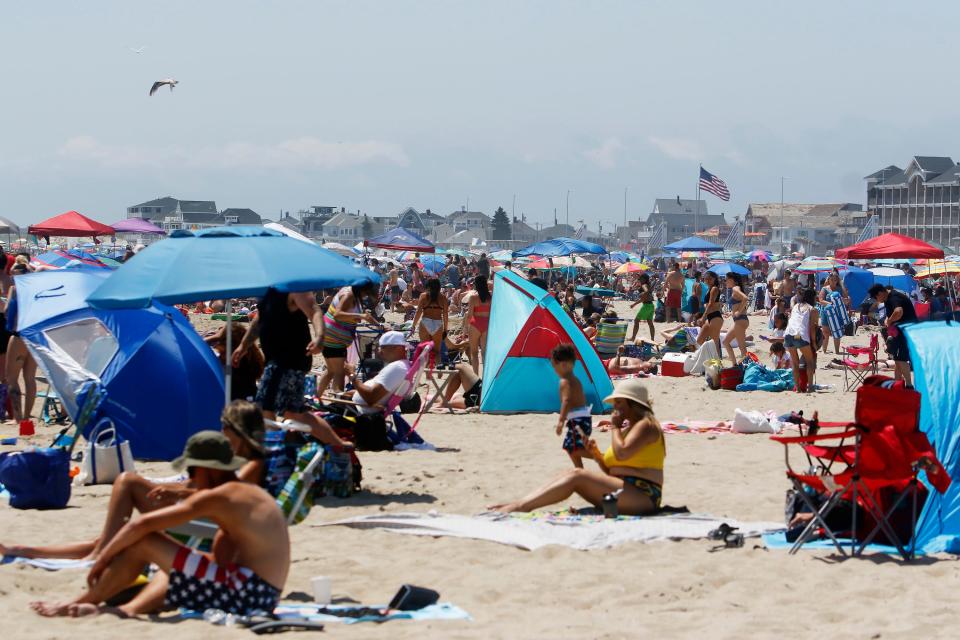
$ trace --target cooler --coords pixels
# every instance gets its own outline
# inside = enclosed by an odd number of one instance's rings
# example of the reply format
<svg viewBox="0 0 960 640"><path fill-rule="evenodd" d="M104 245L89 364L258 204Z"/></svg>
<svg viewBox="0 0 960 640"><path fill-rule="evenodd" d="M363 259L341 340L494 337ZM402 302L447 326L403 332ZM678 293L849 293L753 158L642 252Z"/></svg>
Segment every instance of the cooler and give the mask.
<svg viewBox="0 0 960 640"><path fill-rule="evenodd" d="M662 359L660 368L661 376L682 377L688 375L684 370L684 366L689 354L683 353L666 353Z"/></svg>

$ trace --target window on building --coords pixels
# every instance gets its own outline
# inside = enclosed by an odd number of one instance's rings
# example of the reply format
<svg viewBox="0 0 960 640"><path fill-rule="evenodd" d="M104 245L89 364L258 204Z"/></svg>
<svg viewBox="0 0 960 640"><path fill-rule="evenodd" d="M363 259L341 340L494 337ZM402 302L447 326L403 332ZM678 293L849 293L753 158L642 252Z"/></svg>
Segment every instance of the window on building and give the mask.
<svg viewBox="0 0 960 640"><path fill-rule="evenodd" d="M237 216L225 216L225 222L228 224L235 224L239 222L239 217Z"/></svg>
<svg viewBox="0 0 960 640"><path fill-rule="evenodd" d="M138 213L138 208L136 207L131 207L133 208L129 208L128 211L130 213Z"/></svg>

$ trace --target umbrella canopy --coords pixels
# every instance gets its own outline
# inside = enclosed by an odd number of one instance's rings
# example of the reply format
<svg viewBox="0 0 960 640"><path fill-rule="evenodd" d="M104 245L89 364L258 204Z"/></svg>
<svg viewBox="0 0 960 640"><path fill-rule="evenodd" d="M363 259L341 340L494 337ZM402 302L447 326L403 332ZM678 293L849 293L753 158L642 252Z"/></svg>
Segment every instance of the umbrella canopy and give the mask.
<svg viewBox="0 0 960 640"><path fill-rule="evenodd" d="M530 263L527 267L537 269L553 269L566 267L585 268L589 268L593 266L589 261L577 256L561 256L548 260L545 258Z"/></svg>
<svg viewBox="0 0 960 640"><path fill-rule="evenodd" d="M601 245L577 239L560 237L536 243L514 252L514 256L524 256L535 255L543 257L569 256L575 254L604 254L608 251Z"/></svg>
<svg viewBox="0 0 960 640"><path fill-rule="evenodd" d="M722 264L714 265L707 270L714 273L719 277L725 277L728 273L732 273L744 276L749 276L751 272L742 266L732 263L720 263Z"/></svg>
<svg viewBox="0 0 960 640"><path fill-rule="evenodd" d="M441 256L427 254L420 257L420 266L427 272L434 275L439 274L447 264L446 260Z"/></svg>
<svg viewBox="0 0 960 640"><path fill-rule="evenodd" d="M615 251L610 253L610 259L621 263L625 263L630 261L634 256L627 252L623 251Z"/></svg>
<svg viewBox="0 0 960 640"><path fill-rule="evenodd" d="M11 235L18 235L19 237L20 231L19 226L15 223L8 219L4 217L0 217L0 234Z"/></svg>
<svg viewBox="0 0 960 640"><path fill-rule="evenodd" d="M364 241L364 247L371 247L402 251L403 250L410 250L422 253L434 253L435 249L434 245L428 241L402 227L398 227L373 238Z"/></svg>
<svg viewBox="0 0 960 640"><path fill-rule="evenodd" d="M217 425L223 404L223 379L220 365L210 349L178 310L160 304L142 309L100 310L90 308L84 299L107 280L110 271L84 268L41 272L17 276L17 330L53 386L71 418L76 422L86 394L92 389L105 396L84 428L84 436L91 437L91 432L104 418L113 422L120 437L129 440L135 458L170 460L180 454L187 439L196 432Z"/></svg>
<svg viewBox="0 0 960 640"><path fill-rule="evenodd" d="M664 246L663 249L670 251L715 251L722 250L723 247L700 237L692 236Z"/></svg>
<svg viewBox="0 0 960 640"><path fill-rule="evenodd" d="M380 281L375 273L314 244L297 241L278 232L260 227L232 226L193 231L175 231L168 238L147 247L104 282L89 298L90 305L100 308L127 308L146 307L153 301L169 304L252 296L263 297L270 288L286 292L300 292Z"/></svg>
<svg viewBox="0 0 960 640"><path fill-rule="evenodd" d="M950 275L960 274L960 261L952 261L939 260L932 261L925 266L916 270L915 278L920 279Z"/></svg>
<svg viewBox="0 0 960 640"><path fill-rule="evenodd" d="M917 288L917 284L913 277L899 269L887 267L876 267L868 270L874 275L874 281L885 286L893 287L906 292L910 292Z"/></svg>
<svg viewBox="0 0 960 640"><path fill-rule="evenodd" d="M114 230L119 233L133 233L151 235L167 235L164 230L151 222L143 218L130 218L111 225Z"/></svg>
<svg viewBox="0 0 960 640"><path fill-rule="evenodd" d="M271 222L263 225L265 228L273 230L294 239L310 244L314 244L312 240L293 230L279 223Z"/></svg>
<svg viewBox="0 0 960 640"><path fill-rule="evenodd" d="M323 248L343 256L352 257L357 257L359 253L352 248L337 242L327 242L321 245Z"/></svg>
<svg viewBox="0 0 960 640"><path fill-rule="evenodd" d="M769 251L761 250L753 250L748 254L749 260L756 260L766 262L770 261L771 255Z"/></svg>
<svg viewBox="0 0 960 640"><path fill-rule="evenodd" d="M437 249L436 253L447 255L451 255L458 256L466 258L474 256L470 252L464 249L460 248L450 248L448 249ZM508 257L504 260L508 260L511 258ZM509 255L509 251L505 252Z"/></svg>
<svg viewBox="0 0 960 640"><path fill-rule="evenodd" d="M36 265L59 269L78 266L82 265L100 269L107 268L103 262L89 254L77 249L69 251L55 250L36 255L31 261Z"/></svg>
<svg viewBox="0 0 960 640"><path fill-rule="evenodd" d="M78 237L112 236L117 232L111 227L91 219L75 211L70 211L33 225L29 225L28 234L50 238L51 236Z"/></svg>
<svg viewBox="0 0 960 640"><path fill-rule="evenodd" d="M924 241L894 233L886 233L869 240L836 251L836 258L855 259L896 258L944 258L943 250L934 247Z"/></svg>
<svg viewBox="0 0 960 640"><path fill-rule="evenodd" d="M511 261L513 257L511 250L500 250L489 255L491 259L503 262Z"/></svg>
<svg viewBox="0 0 960 640"><path fill-rule="evenodd" d="M621 275L633 273L637 273L649 270L649 266L641 263L631 262L627 262L616 269L614 273L617 275Z"/></svg>
<svg viewBox="0 0 960 640"><path fill-rule="evenodd" d="M804 260L796 267L796 271L801 272L811 272L830 271L837 267L837 264L835 260L828 258L823 258L811 257Z"/></svg>

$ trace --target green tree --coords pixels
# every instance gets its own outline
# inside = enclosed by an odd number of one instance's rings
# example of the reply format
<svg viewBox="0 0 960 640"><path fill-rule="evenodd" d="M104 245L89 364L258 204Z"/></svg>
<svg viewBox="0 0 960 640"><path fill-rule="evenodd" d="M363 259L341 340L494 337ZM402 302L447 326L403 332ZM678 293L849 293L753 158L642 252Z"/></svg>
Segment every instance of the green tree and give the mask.
<svg viewBox="0 0 960 640"><path fill-rule="evenodd" d="M364 214L362 224L362 236L364 240L369 239L372 234L372 224L369 219L367 214Z"/></svg>
<svg viewBox="0 0 960 640"><path fill-rule="evenodd" d="M510 240L512 237L512 226L509 217L501 205L494 213L492 224L492 240Z"/></svg>

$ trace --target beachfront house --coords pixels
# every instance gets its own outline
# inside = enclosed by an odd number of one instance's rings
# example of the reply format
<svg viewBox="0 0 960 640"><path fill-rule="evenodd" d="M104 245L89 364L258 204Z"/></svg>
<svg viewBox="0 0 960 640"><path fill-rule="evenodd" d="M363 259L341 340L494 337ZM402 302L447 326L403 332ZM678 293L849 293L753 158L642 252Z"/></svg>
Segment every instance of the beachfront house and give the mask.
<svg viewBox="0 0 960 640"><path fill-rule="evenodd" d="M211 201L180 200L171 196L167 196L127 207L127 218L141 217L149 220L168 232L180 229L197 229L224 225L223 219L217 210L215 202Z"/></svg>
<svg viewBox="0 0 960 640"><path fill-rule="evenodd" d="M225 225L263 225L261 216L251 209L247 208L227 208L220 212Z"/></svg>
<svg viewBox="0 0 960 640"><path fill-rule="evenodd" d="M830 203L818 204L776 203L750 203L745 216L747 233L764 234L766 246L776 252L788 251L821 256L834 249L854 242L866 219L861 205L854 203Z"/></svg>
<svg viewBox="0 0 960 640"><path fill-rule="evenodd" d="M892 164L865 177L867 189L867 209L876 212L878 219L878 233L894 232L952 248L960 246L960 166L949 157L923 156L914 156L904 170Z"/></svg>
<svg viewBox="0 0 960 640"><path fill-rule="evenodd" d="M432 213L429 209L422 213L411 207L407 207L398 217L396 226L401 227L426 239L433 232L434 228L447 222L446 218L437 214Z"/></svg>
<svg viewBox="0 0 960 640"><path fill-rule="evenodd" d="M656 199L652 210L646 220L646 233L637 232L637 236L642 245L650 244L650 246L639 246L641 250L656 250L663 246L690 236L715 226L728 225L724 215L709 215L706 200L690 200L677 198Z"/></svg>

